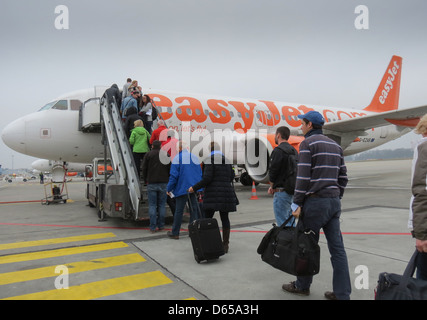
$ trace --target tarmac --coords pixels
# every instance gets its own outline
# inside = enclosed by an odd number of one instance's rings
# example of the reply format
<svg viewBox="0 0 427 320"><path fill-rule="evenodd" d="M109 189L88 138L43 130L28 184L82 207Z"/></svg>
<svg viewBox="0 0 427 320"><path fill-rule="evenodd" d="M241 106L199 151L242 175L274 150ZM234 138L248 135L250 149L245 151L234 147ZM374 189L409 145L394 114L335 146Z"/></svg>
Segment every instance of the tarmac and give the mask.
<svg viewBox="0 0 427 320"><path fill-rule="evenodd" d="M85 198L86 182L79 178L67 183L69 199L66 204L61 203L46 205L41 203L45 191L38 181L18 182L0 182L0 299L35 300L71 299L98 300L155 300L178 301L187 299L196 300L239 300L251 304L261 300L324 300L324 291L332 291L332 270L329 253L324 235L320 235L321 259L320 273L314 277L310 296L303 297L290 294L282 291L282 284L292 281L296 278L273 268L262 261L256 250L261 240L274 221L272 196L268 195L266 185L257 185L256 190L257 200L250 200L252 189L235 182L236 193L240 201L237 212L229 213L232 227L229 252L217 260L198 264L194 259L191 243L185 222L179 240L168 239L166 232L172 227L168 224L165 231L151 234L146 223L111 218L99 223L95 209L89 207ZM351 300L373 300L379 273L384 271L402 274L415 248L415 243L407 227L410 192L411 160L389 160L381 161L347 162L349 181L342 202L341 228L347 253L352 284ZM219 214L215 214L220 224Z"/></svg>

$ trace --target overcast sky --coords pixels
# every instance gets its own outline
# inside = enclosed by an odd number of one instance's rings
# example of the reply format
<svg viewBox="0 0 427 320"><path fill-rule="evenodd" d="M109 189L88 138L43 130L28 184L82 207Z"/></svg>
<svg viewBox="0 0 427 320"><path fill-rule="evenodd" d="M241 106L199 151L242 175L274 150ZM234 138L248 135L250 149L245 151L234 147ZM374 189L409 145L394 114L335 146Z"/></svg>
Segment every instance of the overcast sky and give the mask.
<svg viewBox="0 0 427 320"><path fill-rule="evenodd" d="M392 55L401 55L403 59L400 108L423 105L427 103L426 77L427 73L427 0L367 0L363 1L339 0L126 0L119 1L79 0L24 0L20 1L2 0L0 7L0 93L0 130L17 118L34 111L63 93L99 85L124 84L127 77L135 78L145 87L188 92L263 99L361 109L369 104ZM11 168L13 155L15 168L28 167L34 159L11 150L0 141L0 165ZM369 10L369 30L357 30L354 24L356 17L355 8L363 3ZM69 30L55 29L55 7L65 4L69 11ZM412 138L394 144L393 147L408 147L407 142L418 137L411 134Z"/></svg>

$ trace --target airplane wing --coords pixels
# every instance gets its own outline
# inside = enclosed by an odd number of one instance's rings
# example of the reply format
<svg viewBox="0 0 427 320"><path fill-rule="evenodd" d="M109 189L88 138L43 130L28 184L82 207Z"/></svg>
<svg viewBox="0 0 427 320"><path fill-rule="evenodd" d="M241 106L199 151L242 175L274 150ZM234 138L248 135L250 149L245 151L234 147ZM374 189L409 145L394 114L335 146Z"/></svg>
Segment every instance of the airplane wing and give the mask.
<svg viewBox="0 0 427 320"><path fill-rule="evenodd" d="M422 106L379 113L350 119L337 122L333 122L325 123L322 129L339 133L348 133L368 130L374 128L392 124L405 127L415 127L421 117L427 113L427 105Z"/></svg>

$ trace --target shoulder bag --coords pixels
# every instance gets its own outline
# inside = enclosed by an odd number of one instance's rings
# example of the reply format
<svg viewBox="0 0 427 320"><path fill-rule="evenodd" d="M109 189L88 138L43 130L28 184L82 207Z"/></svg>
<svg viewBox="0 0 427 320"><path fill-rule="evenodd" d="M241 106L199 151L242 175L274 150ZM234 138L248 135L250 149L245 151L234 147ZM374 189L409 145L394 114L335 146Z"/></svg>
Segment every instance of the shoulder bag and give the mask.
<svg viewBox="0 0 427 320"><path fill-rule="evenodd" d="M399 275L392 273L383 272L379 274L379 278L375 292L375 300L427 300L427 281L419 279L413 278L413 275L416 268L416 260L418 256L418 252L416 249L405 270L403 275Z"/></svg>
<svg viewBox="0 0 427 320"><path fill-rule="evenodd" d="M296 219L292 215L279 227L273 224L273 228L264 236L256 252L261 255L261 259L275 268L296 276L311 276L317 274L320 269L320 248L314 237L314 231L305 229L301 217L295 227L286 226L292 219Z"/></svg>

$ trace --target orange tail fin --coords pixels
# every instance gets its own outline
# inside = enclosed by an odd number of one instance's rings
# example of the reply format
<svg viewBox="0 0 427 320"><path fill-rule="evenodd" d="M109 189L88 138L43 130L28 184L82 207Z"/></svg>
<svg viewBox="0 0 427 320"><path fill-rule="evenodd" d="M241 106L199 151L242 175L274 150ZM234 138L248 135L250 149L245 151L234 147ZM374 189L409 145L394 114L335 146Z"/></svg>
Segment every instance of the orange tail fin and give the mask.
<svg viewBox="0 0 427 320"><path fill-rule="evenodd" d="M382 112L394 110L398 108L399 103L400 85L402 65L402 58L398 56L393 56L388 66L380 84L369 106L368 106L363 110L374 112Z"/></svg>

